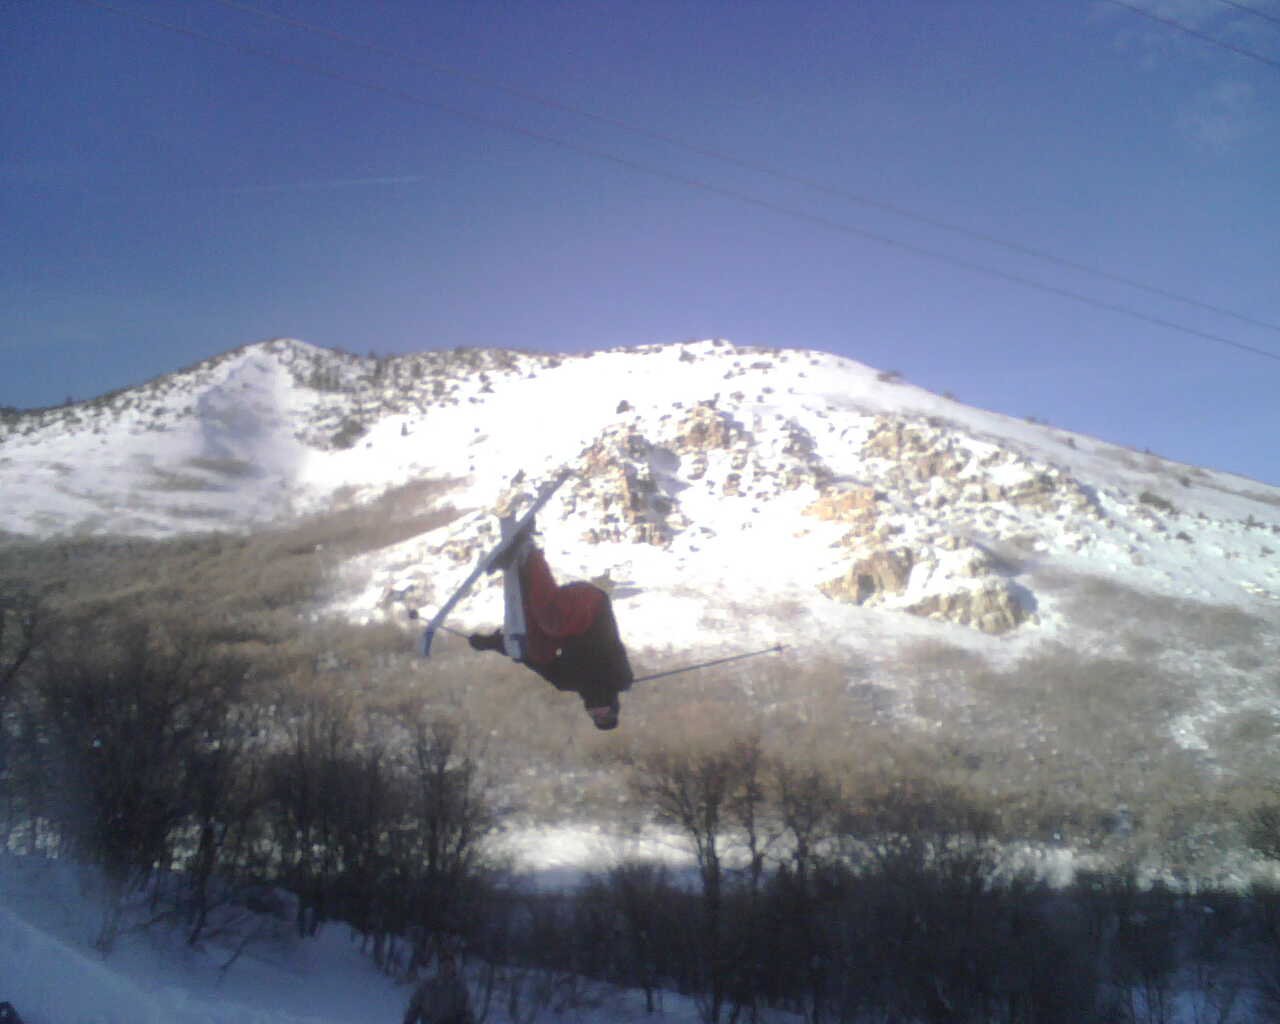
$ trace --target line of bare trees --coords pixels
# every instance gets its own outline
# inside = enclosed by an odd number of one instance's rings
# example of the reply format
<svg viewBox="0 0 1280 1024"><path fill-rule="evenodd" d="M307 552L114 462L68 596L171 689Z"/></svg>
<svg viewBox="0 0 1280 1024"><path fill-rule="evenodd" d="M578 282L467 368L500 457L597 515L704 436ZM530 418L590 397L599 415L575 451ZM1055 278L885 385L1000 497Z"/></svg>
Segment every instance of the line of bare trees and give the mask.
<svg viewBox="0 0 1280 1024"><path fill-rule="evenodd" d="M1142 881L1135 870L1079 875L1069 887L1052 887L1029 870L1013 868L998 810L940 779L890 780L849 793L822 772L766 753L758 737L748 736L697 748L675 747L647 752L634 765L633 789L658 820L683 836L694 864L687 878L657 864L625 863L575 894L568 937L579 968L653 994L665 988L692 994L708 1024L758 1020L766 1008L788 1010L809 1021L1040 1024L1114 1022L1157 1024L1184 1019L1221 1024L1280 1015L1280 891L1261 886L1248 894L1181 890ZM1252 819L1255 849L1275 842L1280 813L1264 809Z"/></svg>
<svg viewBox="0 0 1280 1024"><path fill-rule="evenodd" d="M312 934L325 920L344 919L366 936L375 957L390 970L425 955L427 936L442 931L465 933L473 891L484 885L482 842L493 818L479 767L460 724L413 705L370 707L318 675L273 679L217 636L188 625L103 613L66 618L43 612L36 602L9 593L0 603L0 834L14 850L55 852L100 866L111 890L98 943L107 949L119 931L121 908L144 894L155 914L183 926L192 945L226 924L230 908L274 902L286 906L300 934Z"/></svg>
<svg viewBox="0 0 1280 1024"><path fill-rule="evenodd" d="M1165 1022L1196 999L1195 1020L1228 1024L1248 1012L1280 1010L1280 896L1258 891L1248 899L1139 885L1133 874L1087 876L1056 890L1011 866L997 810L939 779L886 779L853 789L797 758L779 757L753 736L636 749L629 773L635 803L686 841L693 868L625 861L569 893L529 895L496 886L485 862L485 838L496 819L494 796L464 724L414 704L380 705L315 671L270 672L225 635L154 617L55 614L21 592L0 592L0 836L10 849L72 856L97 864L114 889L98 940L107 949L122 926L119 908L142 899L195 945L236 924L235 915L275 907L304 936L331 919L350 923L382 969L401 974L425 960L438 936L452 935L483 961L540 972L539 1001L566 997L584 977L642 989L653 1011L667 990L692 995L709 1024L757 1020L766 1009L785 1009L810 1022ZM1251 818L1250 839L1260 852L1280 860L1280 812L1265 804ZM541 1001L519 1003L509 976L507 1016L532 1020Z"/></svg>

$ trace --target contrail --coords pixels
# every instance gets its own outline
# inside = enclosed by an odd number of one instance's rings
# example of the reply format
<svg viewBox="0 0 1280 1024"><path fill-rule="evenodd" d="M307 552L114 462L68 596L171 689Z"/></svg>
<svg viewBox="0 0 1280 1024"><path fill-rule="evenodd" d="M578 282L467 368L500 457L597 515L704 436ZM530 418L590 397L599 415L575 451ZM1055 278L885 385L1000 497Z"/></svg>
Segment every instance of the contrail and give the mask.
<svg viewBox="0 0 1280 1024"><path fill-rule="evenodd" d="M270 192L305 191L319 191L349 188L370 187L407 184L419 184L428 180L425 176L414 175L410 176L392 176L344 179L336 179L272 184L220 187L198 190L203 191L238 194Z"/></svg>

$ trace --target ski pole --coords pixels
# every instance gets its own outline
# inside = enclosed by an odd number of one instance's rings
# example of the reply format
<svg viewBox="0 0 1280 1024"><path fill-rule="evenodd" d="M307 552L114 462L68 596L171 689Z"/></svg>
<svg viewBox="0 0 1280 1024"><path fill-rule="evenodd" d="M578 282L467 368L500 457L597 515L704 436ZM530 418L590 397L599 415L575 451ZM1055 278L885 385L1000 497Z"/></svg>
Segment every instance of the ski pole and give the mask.
<svg viewBox="0 0 1280 1024"><path fill-rule="evenodd" d="M690 665L675 669L663 671L634 679L633 684L689 672L771 653L779 653L785 650L785 645L778 644L770 648L716 659Z"/></svg>
<svg viewBox="0 0 1280 1024"><path fill-rule="evenodd" d="M455 628L443 624L439 624L436 629L465 639L469 639L469 634L463 632ZM416 610L410 610L408 614L408 618L415 621L420 618L420 613Z"/></svg>

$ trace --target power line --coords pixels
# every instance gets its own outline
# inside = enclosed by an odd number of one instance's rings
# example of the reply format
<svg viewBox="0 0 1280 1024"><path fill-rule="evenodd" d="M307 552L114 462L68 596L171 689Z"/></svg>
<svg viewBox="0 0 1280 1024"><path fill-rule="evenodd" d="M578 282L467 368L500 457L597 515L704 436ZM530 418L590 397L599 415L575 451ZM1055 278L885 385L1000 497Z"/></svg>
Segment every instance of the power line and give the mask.
<svg viewBox="0 0 1280 1024"><path fill-rule="evenodd" d="M1224 49L1280 70L1280 61L1224 41L1177 20L1160 15L1124 0L1107 0L1109 2L1154 21L1173 28Z"/></svg>
<svg viewBox="0 0 1280 1024"><path fill-rule="evenodd" d="M1275 24L1280 25L1280 17L1275 16L1234 0L1219 0L1220 3L1238 10L1252 15Z"/></svg>
<svg viewBox="0 0 1280 1024"><path fill-rule="evenodd" d="M764 164L746 160L664 133L650 130L624 120L581 108L535 93L510 87L465 70L424 59L298 19L263 10L237 0L210 0L220 5L408 64L455 77L551 109L587 119L701 156L895 215L922 225L956 234L1024 256L1030 256L1056 265L1219 315L1256 327L1280 333L1280 324L1265 321L1120 274L1105 270L1034 247L963 227L811 178Z"/></svg>
<svg viewBox="0 0 1280 1024"><path fill-rule="evenodd" d="M372 92L437 111L496 130L509 132L647 175L860 238L939 263L977 273L1188 335L1280 362L1280 353L1142 312L1131 307L1102 300L1065 288L954 256L819 215L800 210L735 189L680 174L496 118L467 111L396 88L358 79L294 58L286 57L123 9L100 0L76 0L74 2L140 21L148 25Z"/></svg>

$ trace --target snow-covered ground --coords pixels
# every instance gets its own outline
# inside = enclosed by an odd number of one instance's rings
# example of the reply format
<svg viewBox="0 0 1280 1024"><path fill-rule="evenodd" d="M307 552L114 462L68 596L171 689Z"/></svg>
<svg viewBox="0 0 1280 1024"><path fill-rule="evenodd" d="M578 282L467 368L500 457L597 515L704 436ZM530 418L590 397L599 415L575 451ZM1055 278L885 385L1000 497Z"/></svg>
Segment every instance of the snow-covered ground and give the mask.
<svg viewBox="0 0 1280 1024"><path fill-rule="evenodd" d="M610 494L565 488L540 520L562 573L642 578L646 594L678 599L676 579L708 605L722 604L727 586L745 608L803 598L821 617L813 586L832 572L843 527L805 514L817 495L862 484L882 491L879 512L909 539L943 528L984 536L1030 532L1038 558L1206 601L1260 604L1280 612L1280 490L1238 477L1169 462L1084 436L972 408L846 359L812 351L740 349L719 341L618 350L560 359L516 353L479 353L420 366L407 356L375 375L373 363L284 340L256 345L106 399L32 415L0 427L0 530L31 536L118 532L149 536L259 526L287 515L373 497L391 487L424 480L441 481L463 519L367 565L379 585L404 566L428 566L435 577L441 548L477 534L518 473L535 482L564 464L581 471L583 455L595 444L661 489L679 519L662 545L586 538ZM938 478L910 488L892 474L902 457L870 458L865 442L886 426L926 435L934 453L958 454L965 467L926 466ZM955 484L1016 490L1049 473L1083 490L1096 514L1082 516L1041 505L1029 510L1000 495L966 503L945 488L952 471ZM636 595L633 619L639 640L669 634L672 617L650 624L646 598ZM698 410L712 427L733 435L690 449L687 419ZM929 594L923 572L910 598Z"/></svg>
<svg viewBox="0 0 1280 1024"><path fill-rule="evenodd" d="M107 956L95 950L94 940L103 919L103 895L93 873L60 861L0 855L0 1002L10 1001L27 1024L348 1024L399 1023L413 988L377 971L348 926L328 923L315 939L299 939L288 924L265 919L242 926L239 936L255 927L262 935L239 952L231 941L210 941L195 951L183 945L181 933L158 927L123 932ZM649 1016L640 993L582 982L580 1004L562 1009L546 1008L537 1018L550 1024L640 1021L693 1022L698 1016L690 1000L671 994L663 995L660 1012ZM592 859L591 849L569 858L564 846L580 839L566 833L547 836L531 862ZM505 1024L510 1019L500 998L490 1009L489 1024ZM471 983L479 988L478 965L471 964Z"/></svg>
<svg viewBox="0 0 1280 1024"><path fill-rule="evenodd" d="M104 895L95 873L60 860L0 855L0 1002L11 1002L26 1024L368 1024L401 1021L413 986L377 971L353 931L343 924L327 923L314 938L300 939L289 923L265 916L242 920L234 938L208 940L195 949L184 944L181 929L125 927L106 955L92 943L103 920ZM580 979L556 990L557 998L534 1011L526 978L520 1000L512 1004L500 990L496 998L485 1000L486 966L471 960L464 972L476 1008L484 1006L483 1024L640 1024L692 1024L700 1019L695 1000L668 992L657 992L656 1012L647 1013L643 993ZM1149 1005L1140 989L1127 1001L1137 1020L1163 1021L1167 1024L1261 1024L1269 1019L1243 987L1229 1000L1213 990L1230 976L1207 971L1202 977L1191 971L1181 985L1160 989L1161 1003ZM619 848L602 837L562 830L533 845L530 860L552 870L544 885L564 885L581 877L574 871L556 872L557 861L580 864ZM757 1018L766 1024L800 1024L801 1016L764 1010ZM249 933L257 937L245 945L236 941ZM142 907L125 922L146 917Z"/></svg>

